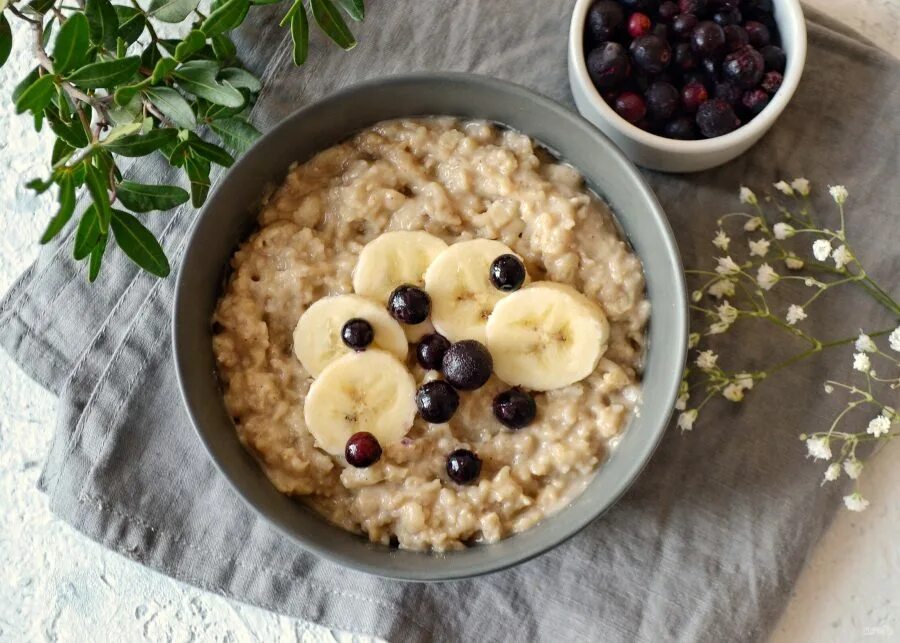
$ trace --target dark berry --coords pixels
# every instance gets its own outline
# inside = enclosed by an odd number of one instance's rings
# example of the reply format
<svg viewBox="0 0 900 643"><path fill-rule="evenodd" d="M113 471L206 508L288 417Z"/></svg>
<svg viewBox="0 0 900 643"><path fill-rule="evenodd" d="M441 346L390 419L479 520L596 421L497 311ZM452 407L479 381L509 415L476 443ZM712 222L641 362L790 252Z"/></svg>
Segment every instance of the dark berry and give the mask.
<svg viewBox="0 0 900 643"><path fill-rule="evenodd" d="M537 409L535 400L531 395L517 388L513 388L497 395L493 401L493 412L498 421L507 427L513 429L520 429L531 423L535 419Z"/></svg>
<svg viewBox="0 0 900 643"><path fill-rule="evenodd" d="M761 89L752 89L745 92L742 96L741 103L748 113L754 116L758 115L768 104L770 100L770 95Z"/></svg>
<svg viewBox="0 0 900 643"><path fill-rule="evenodd" d="M341 329L341 337L344 344L356 351L361 351L371 344L374 339L374 330L370 323L364 319L355 318L346 322Z"/></svg>
<svg viewBox="0 0 900 643"><path fill-rule="evenodd" d="M623 46L615 42L605 42L589 53L586 62L589 75L595 86L599 88L609 88L617 85L627 78L630 72L630 61L626 51Z"/></svg>
<svg viewBox="0 0 900 643"><path fill-rule="evenodd" d="M719 99L713 99L701 104L697 112L696 122L701 132L705 137L710 138L724 135L738 128L741 123L731 106L726 101Z"/></svg>
<svg viewBox="0 0 900 643"><path fill-rule="evenodd" d="M697 24L692 31L690 36L692 46L696 52L704 56L710 56L722 49L725 43L725 36L722 27L711 21L704 21Z"/></svg>
<svg viewBox="0 0 900 643"><path fill-rule="evenodd" d="M671 84L667 82L658 81L651 84L647 89L645 93L647 113L650 118L659 121L667 120L672 117L678 108L680 99L678 90Z"/></svg>
<svg viewBox="0 0 900 643"><path fill-rule="evenodd" d="M750 44L757 48L761 48L770 44L771 42L771 37L769 29L765 24L757 21L747 21L743 26L747 32L750 40Z"/></svg>
<svg viewBox="0 0 900 643"><path fill-rule="evenodd" d="M526 270L524 265L520 259L515 255L511 254L505 254L498 257L491 263L489 271L489 278L493 286L499 290L506 292L511 292L519 289L525 281L526 275Z"/></svg>
<svg viewBox="0 0 900 643"><path fill-rule="evenodd" d="M704 12L707 7L707 0L679 0L679 8L682 13L689 13L698 15Z"/></svg>
<svg viewBox="0 0 900 643"><path fill-rule="evenodd" d="M703 58L700 62L700 68L707 76L710 81L714 83L718 78L720 70L720 64L718 60L714 58Z"/></svg>
<svg viewBox="0 0 900 643"><path fill-rule="evenodd" d="M616 2L612 0L599 0L590 7L587 17L587 23L589 32L598 42L610 40L615 37L622 26L624 22L624 13L621 6Z"/></svg>
<svg viewBox="0 0 900 643"><path fill-rule="evenodd" d="M656 23L652 28L650 32L654 35L657 36L665 41L669 41L669 29L667 25L660 23Z"/></svg>
<svg viewBox="0 0 900 643"><path fill-rule="evenodd" d="M748 44L749 44L749 36L743 27L736 25L728 25L723 28L726 42L726 48L729 52L734 51Z"/></svg>
<svg viewBox="0 0 900 643"><path fill-rule="evenodd" d="M669 122L663 127L663 132L666 137L681 140L692 140L698 138L698 135L695 123L689 116L680 116Z"/></svg>
<svg viewBox="0 0 900 643"><path fill-rule="evenodd" d="M654 74L659 73L665 69L671 60L672 52L668 42L656 35L648 34L634 39L630 46L630 52L635 65L643 71Z"/></svg>
<svg viewBox="0 0 900 643"><path fill-rule="evenodd" d="M413 325L424 322L430 313L430 297L426 292L412 285L405 284L396 288L390 295L388 301L388 310L394 318L402 323Z"/></svg>
<svg viewBox="0 0 900 643"><path fill-rule="evenodd" d="M786 57L785 53L780 47L773 45L769 45L760 49L760 52L763 57L766 69L776 71L783 73L786 66Z"/></svg>
<svg viewBox="0 0 900 643"><path fill-rule="evenodd" d="M619 0L622 5L630 12L640 11L649 15L655 12L659 5L659 0Z"/></svg>
<svg viewBox="0 0 900 643"><path fill-rule="evenodd" d="M746 89L756 86L762 78L765 63L761 54L751 46L746 46L736 51L729 53L724 60L722 68L725 78L734 81L740 86Z"/></svg>
<svg viewBox="0 0 900 643"><path fill-rule="evenodd" d="M761 87L770 94L775 94L781 86L783 81L783 75L776 71L769 71L765 73L761 82Z"/></svg>
<svg viewBox="0 0 900 643"><path fill-rule="evenodd" d="M679 14L672 20L672 31L678 36L683 39L689 38L691 33L700 20L693 14Z"/></svg>
<svg viewBox="0 0 900 643"><path fill-rule="evenodd" d="M421 338L416 349L416 355L418 363L425 369L434 370L440 370L442 366L442 361L445 353L450 346L450 342L443 336L437 333L432 333Z"/></svg>
<svg viewBox="0 0 900 643"><path fill-rule="evenodd" d="M450 479L459 484L466 484L475 481L478 477L480 473L482 464L478 456L474 453L466 449L457 449L450 454L447 459L446 468L447 473Z"/></svg>
<svg viewBox="0 0 900 643"><path fill-rule="evenodd" d="M677 43L674 50L674 58L676 66L683 71L688 71L696 68L698 64L698 59L691 46L689 43Z"/></svg>
<svg viewBox="0 0 900 643"><path fill-rule="evenodd" d="M466 390L473 390L481 387L487 382L493 369L493 361L490 353L485 346L475 340L464 340L451 345L444 355L442 361L442 369L445 379L457 389Z"/></svg>
<svg viewBox="0 0 900 643"><path fill-rule="evenodd" d="M695 113L701 104L708 100L708 92L704 85L697 83L689 83L682 89L682 104L685 111L689 113Z"/></svg>
<svg viewBox="0 0 900 643"><path fill-rule="evenodd" d="M418 388L415 399L420 416L429 423L444 423L449 421L459 406L459 394L450 384L442 380L431 380Z"/></svg>
<svg viewBox="0 0 900 643"><path fill-rule="evenodd" d="M741 13L737 8L731 7L723 7L713 15L713 21L723 27L730 25L739 25L742 21L742 17Z"/></svg>
<svg viewBox="0 0 900 643"><path fill-rule="evenodd" d="M382 449L378 441L375 436L368 432L357 432L349 438L345 448L345 457L349 465L358 468L365 468L370 466L379 460L382 454Z"/></svg>
<svg viewBox="0 0 900 643"><path fill-rule="evenodd" d="M743 92L743 90L734 83L730 81L724 81L716 83L713 94L713 97L724 100L733 106L737 105L741 99Z"/></svg>
<svg viewBox="0 0 900 643"><path fill-rule="evenodd" d="M664 22L670 22L680 11L677 3L670 0L663 1L659 8L658 13L659 19Z"/></svg>
<svg viewBox="0 0 900 643"><path fill-rule="evenodd" d="M632 38L636 38L645 34L649 33L652 25L650 18L645 14L639 12L635 12L628 18L627 27L627 31Z"/></svg>
<svg viewBox="0 0 900 643"><path fill-rule="evenodd" d="M616 112L623 118L629 122L634 124L642 120L646 114L646 106L644 101L637 93L626 91L618 95L615 100L613 106Z"/></svg>

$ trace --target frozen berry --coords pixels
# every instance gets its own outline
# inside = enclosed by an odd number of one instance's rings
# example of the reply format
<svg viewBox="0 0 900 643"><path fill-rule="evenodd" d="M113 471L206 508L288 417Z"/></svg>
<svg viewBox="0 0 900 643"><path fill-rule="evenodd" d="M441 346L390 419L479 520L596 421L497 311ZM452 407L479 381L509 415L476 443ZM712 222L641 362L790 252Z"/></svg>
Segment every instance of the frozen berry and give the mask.
<svg viewBox="0 0 900 643"><path fill-rule="evenodd" d="M617 85L627 78L630 72L630 63L628 55L623 46L615 42L605 42L589 53L586 62L589 75L593 83L599 88L609 88Z"/></svg>
<svg viewBox="0 0 900 643"><path fill-rule="evenodd" d="M485 346L475 340L463 340L451 345L442 358L442 369L445 379L457 389L466 390L474 390L479 388L487 382L493 369L493 361L490 353Z"/></svg>
<svg viewBox="0 0 900 643"><path fill-rule="evenodd" d="M680 11L677 3L670 0L663 1L659 8L658 13L659 19L664 22L670 22Z"/></svg>
<svg viewBox="0 0 900 643"><path fill-rule="evenodd" d="M419 288L408 284L404 284L396 288L390 295L388 301L388 310L394 318L402 323L413 325L424 322L429 315L431 303L429 295Z"/></svg>
<svg viewBox="0 0 900 643"><path fill-rule="evenodd" d="M457 449L448 456L446 466L446 470L449 477L453 481L459 484L466 484L475 481L480 474L482 463L478 456L470 450L464 449Z"/></svg>
<svg viewBox="0 0 900 643"><path fill-rule="evenodd" d="M749 44L749 36L743 27L736 25L728 25L722 28L725 35L726 44L726 48L729 52L734 51L748 44Z"/></svg>
<svg viewBox="0 0 900 643"><path fill-rule="evenodd" d="M624 22L624 13L619 3L612 0L599 0L590 7L587 17L587 23L589 32L598 42L610 40L615 37L622 26Z"/></svg>
<svg viewBox="0 0 900 643"><path fill-rule="evenodd" d="M633 124L638 122L644 118L646 114L646 106L644 100L637 94L633 92L627 91L621 93L615 100L613 106L616 112L624 119Z"/></svg>
<svg viewBox="0 0 900 643"><path fill-rule="evenodd" d="M669 29L667 25L661 23L657 23L651 29L650 33L657 36L665 41L669 41Z"/></svg>
<svg viewBox="0 0 900 643"><path fill-rule="evenodd" d="M739 25L742 21L742 16L740 10L734 7L723 7L713 15L713 21L723 27L730 25Z"/></svg>
<svg viewBox="0 0 900 643"><path fill-rule="evenodd" d="M679 102L679 92L673 85L667 82L658 81L649 85L645 93L647 112L648 116L654 120L660 121L669 120L678 108Z"/></svg>
<svg viewBox="0 0 900 643"><path fill-rule="evenodd" d="M513 388L499 394L494 398L492 407L495 417L505 426L512 429L520 429L531 423L535 419L537 409L535 399L529 394L517 388Z"/></svg>
<svg viewBox="0 0 900 643"><path fill-rule="evenodd" d="M489 270L489 278L493 286L499 290L506 292L511 292L519 289L525 281L526 275L526 270L524 265L520 259L515 255L511 254L505 254L496 258L491 264Z"/></svg>
<svg viewBox="0 0 900 643"><path fill-rule="evenodd" d="M770 31L766 25L757 21L747 21L743 26L747 32L750 40L750 44L757 48L761 48L770 44L771 40Z"/></svg>
<svg viewBox="0 0 900 643"><path fill-rule="evenodd" d="M718 78L720 70L720 62L714 58L709 57L701 59L700 63L700 68L707 76L710 81L714 83Z"/></svg>
<svg viewBox="0 0 900 643"><path fill-rule="evenodd" d="M678 36L683 39L689 38L692 31L697 25L699 21L697 17L692 14L679 14L672 20L672 31Z"/></svg>
<svg viewBox="0 0 900 643"><path fill-rule="evenodd" d="M704 56L711 56L718 52L725 45L725 36L722 27L711 21L704 21L697 24L692 31L690 36L692 46L696 52Z"/></svg>
<svg viewBox="0 0 900 643"><path fill-rule="evenodd" d="M716 98L724 100L733 106L737 105L741 99L743 92L736 84L730 81L723 81L715 84L713 95Z"/></svg>
<svg viewBox="0 0 900 643"><path fill-rule="evenodd" d="M768 104L770 100L770 96L763 89L752 89L744 93L741 100L742 104L747 111L754 116L759 114Z"/></svg>
<svg viewBox="0 0 900 643"><path fill-rule="evenodd" d="M344 344L356 351L361 351L371 344L374 339L374 330L370 323L364 319L355 318L346 322L341 329L341 337Z"/></svg>
<svg viewBox="0 0 900 643"><path fill-rule="evenodd" d="M421 338L416 348L416 354L417 362L424 368L430 370L440 370L442 366L442 362L444 355L451 344L445 337L437 333L432 333Z"/></svg>
<svg viewBox="0 0 900 643"><path fill-rule="evenodd" d="M725 58L722 66L723 74L727 80L732 80L745 89L751 88L757 85L762 77L765 63L761 54L751 46L746 46L736 51L729 53Z"/></svg>
<svg viewBox="0 0 900 643"><path fill-rule="evenodd" d="M652 33L634 39L630 46L630 52L636 66L646 72L654 74L663 71L668 65L671 60L672 52L668 42Z"/></svg>
<svg viewBox="0 0 900 643"><path fill-rule="evenodd" d="M682 89L682 104L686 112L692 113L697 111L701 104L708 100L708 92L704 85L697 83L689 83Z"/></svg>
<svg viewBox="0 0 900 643"><path fill-rule="evenodd" d="M652 25L650 18L645 13L635 12L629 18L627 24L627 31L632 38L636 38L649 33Z"/></svg>
<svg viewBox="0 0 900 643"><path fill-rule="evenodd" d="M459 394L450 384L442 380L432 380L420 386L416 393L415 400L420 415L427 423L444 423L449 421L459 406Z"/></svg>
<svg viewBox="0 0 900 643"><path fill-rule="evenodd" d="M666 124L663 129L663 133L670 138L682 140L692 140L698 137L696 126L693 120L687 116L680 116Z"/></svg>
<svg viewBox="0 0 900 643"><path fill-rule="evenodd" d="M703 13L707 7L707 0L679 0L679 7L682 13L689 13L697 15Z"/></svg>
<svg viewBox="0 0 900 643"><path fill-rule="evenodd" d="M689 43L679 43L675 45L674 54L674 60L677 67L683 71L688 71L696 68L698 64L698 59Z"/></svg>
<svg viewBox="0 0 900 643"><path fill-rule="evenodd" d="M775 94L781 86L783 79L783 75L776 71L770 71L765 73L761 82L761 87L770 94Z"/></svg>
<svg viewBox="0 0 900 643"><path fill-rule="evenodd" d="M766 69L776 71L783 73L786 66L786 58L785 53L780 47L773 45L769 45L760 49L760 52L764 60Z"/></svg>
<svg viewBox="0 0 900 643"><path fill-rule="evenodd" d="M370 466L379 460L382 454L382 449L376 437L368 432L357 432L349 438L345 448L345 457L349 465L358 468L365 468Z"/></svg>
<svg viewBox="0 0 900 643"><path fill-rule="evenodd" d="M719 99L713 99L701 104L696 115L696 122L701 132L705 137L710 138L721 136L737 129L741 123L731 106L726 101Z"/></svg>

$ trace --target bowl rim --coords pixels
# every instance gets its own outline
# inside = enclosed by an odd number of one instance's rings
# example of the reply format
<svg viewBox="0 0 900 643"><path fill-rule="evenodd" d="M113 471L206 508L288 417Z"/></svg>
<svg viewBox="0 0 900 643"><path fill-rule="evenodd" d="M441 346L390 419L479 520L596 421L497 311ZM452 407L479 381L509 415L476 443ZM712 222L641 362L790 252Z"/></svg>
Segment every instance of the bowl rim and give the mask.
<svg viewBox="0 0 900 643"><path fill-rule="evenodd" d="M784 22L790 32L794 48L788 60L781 86L767 106L748 123L725 135L707 139L689 140L672 139L645 131L622 118L607 104L591 81L587 71L583 42L587 12L595 0L577 0L571 16L568 41L568 55L584 96L599 113L601 118L631 140L666 153L678 153L703 154L721 152L748 140L756 140L769 129L790 101L801 79L807 54L807 31L800 0L774 0L776 7L783 7L786 11ZM779 29L784 28L779 20Z"/></svg>
<svg viewBox="0 0 900 643"><path fill-rule="evenodd" d="M181 398L195 432L218 470L238 496L267 524L303 549L329 561L350 569L394 580L422 582L433 582L465 579L501 571L528 561L556 547L573 537L615 505L643 471L663 437L672 417L688 349L687 344L689 317L686 280L680 255L670 223L655 195L638 169L608 137L581 115L546 97L513 82L465 72L420 72L381 77L350 85L296 110L282 119L266 133L222 175L191 229L178 267L172 311L172 344L177 382ZM607 491L605 506L586 512L572 521L572 527L536 546L502 560L492 560L474 568L458 571L450 568L434 571L429 569L397 570L346 555L301 537L290 529L286 523L257 506L235 475L216 452L216 448L202 427L197 410L202 401L193 399L189 393L187 367L192 348L182 336L184 315L191 304L191 294L185 286L186 274L182 267L201 244L201 223L215 208L216 200L231 176L245 170L253 161L254 151L263 149L311 112L334 102L346 101L358 93L380 88L435 83L479 86L490 91L499 89L516 95L520 99L534 102L558 119L578 128L605 146L606 150L628 175L662 231L661 239L668 260L677 268L672 275L674 290L671 306L675 312L670 333L677 345L669 347L680 370L668 375L659 418L655 425L647 429L648 439L636 447L636 455L624 467L625 471ZM453 557L453 551L440 554L422 552L422 559ZM566 508L568 504L544 519L548 521ZM496 543L502 543L523 534L514 534ZM432 113L421 116L454 115ZM395 118L416 118L410 115ZM360 545L370 544L362 539Z"/></svg>

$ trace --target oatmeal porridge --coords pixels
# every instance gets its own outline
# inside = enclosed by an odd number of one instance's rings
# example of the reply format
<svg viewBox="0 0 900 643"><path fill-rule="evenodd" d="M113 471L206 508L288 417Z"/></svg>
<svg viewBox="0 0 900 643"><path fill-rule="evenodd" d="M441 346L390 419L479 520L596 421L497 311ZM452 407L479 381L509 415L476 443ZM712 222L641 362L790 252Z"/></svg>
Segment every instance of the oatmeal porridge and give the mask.
<svg viewBox="0 0 900 643"><path fill-rule="evenodd" d="M214 348L225 401L240 438L279 491L296 497L335 524L381 543L408 549L444 551L497 540L524 531L567 504L585 488L640 399L640 371L649 311L640 261L622 239L606 205L585 188L578 171L555 160L523 134L482 122L432 118L382 122L290 169L284 183L263 201L256 232L233 254L231 276L214 314Z"/></svg>

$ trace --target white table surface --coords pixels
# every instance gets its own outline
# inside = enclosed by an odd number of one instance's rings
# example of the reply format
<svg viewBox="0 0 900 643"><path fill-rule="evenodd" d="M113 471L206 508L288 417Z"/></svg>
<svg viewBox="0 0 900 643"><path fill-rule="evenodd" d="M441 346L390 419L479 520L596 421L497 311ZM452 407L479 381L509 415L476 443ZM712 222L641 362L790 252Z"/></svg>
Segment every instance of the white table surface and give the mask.
<svg viewBox="0 0 900 643"><path fill-rule="evenodd" d="M329 630L209 594L150 571L87 540L49 512L46 499L35 487L56 414L54 398L25 377L3 352L0 356L0 641L179 641L210 640L237 641L347 641L368 639ZM873 505L862 515L842 511L810 558L772 638L775 643L900 640L900 466L899 441L884 449L866 471L864 489ZM28 118L14 116L8 96L14 84L32 65L20 36L11 59L0 72L0 224L0 291L4 291L37 254L36 241L50 215L49 198L37 198L22 186L25 179L44 175L50 150L47 136L34 133ZM832 14L900 57L900 0L813 0L809 3ZM799 452L797 466L807 466ZM76 314L72 311L52 311L56 314ZM841 177L822 177L839 182Z"/></svg>

